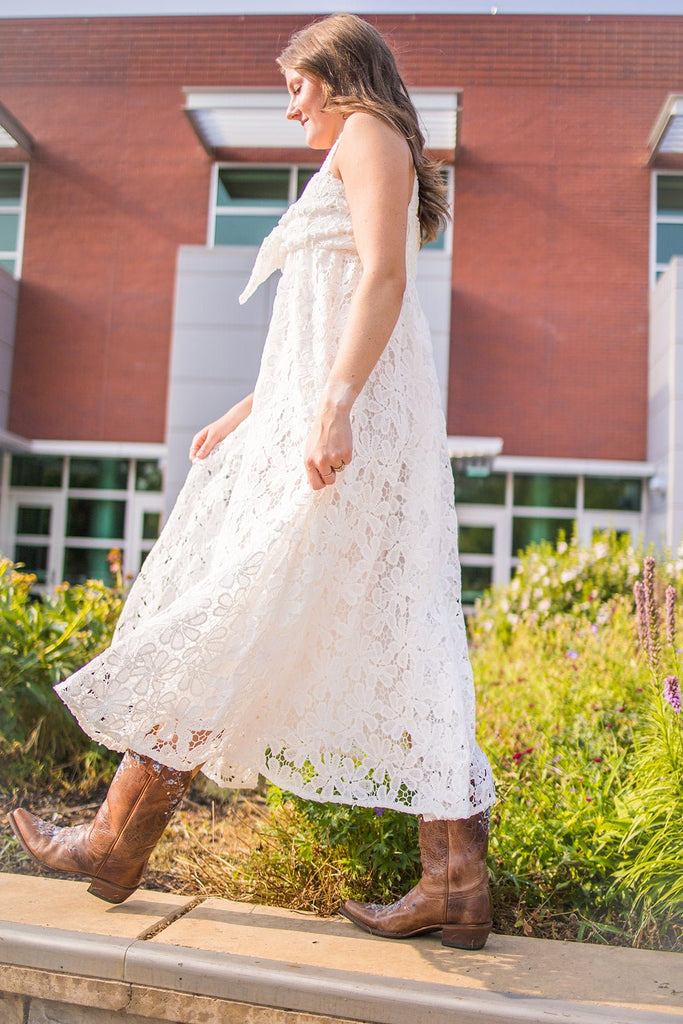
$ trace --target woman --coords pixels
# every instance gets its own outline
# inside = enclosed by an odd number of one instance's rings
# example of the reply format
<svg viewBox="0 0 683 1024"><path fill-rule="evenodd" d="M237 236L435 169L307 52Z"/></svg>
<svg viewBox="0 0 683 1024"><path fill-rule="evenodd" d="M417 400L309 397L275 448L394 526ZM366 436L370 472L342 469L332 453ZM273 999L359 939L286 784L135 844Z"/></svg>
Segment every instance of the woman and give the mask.
<svg viewBox="0 0 683 1024"><path fill-rule="evenodd" d="M388 909L347 902L344 914L367 930L397 938L443 928L443 943L477 949L487 940L491 916L486 872L487 810L495 797L488 763L475 743L473 689L462 614L451 475L429 336L414 285L420 241L434 238L448 215L439 169L425 158L417 117L388 47L377 31L354 15L334 15L297 33L278 60L290 95L287 117L301 123L309 147L330 150L320 170L262 245L242 302L277 268L282 273L255 392L195 436L191 448L192 470L169 521L130 593L110 649L56 688L91 737L127 753L93 825L67 830L51 828L23 811L13 812L13 827L27 849L43 863L92 878L92 892L116 903L133 891L173 809L198 768L224 786L254 786L260 773L303 797L419 813L423 877L411 894Z"/></svg>

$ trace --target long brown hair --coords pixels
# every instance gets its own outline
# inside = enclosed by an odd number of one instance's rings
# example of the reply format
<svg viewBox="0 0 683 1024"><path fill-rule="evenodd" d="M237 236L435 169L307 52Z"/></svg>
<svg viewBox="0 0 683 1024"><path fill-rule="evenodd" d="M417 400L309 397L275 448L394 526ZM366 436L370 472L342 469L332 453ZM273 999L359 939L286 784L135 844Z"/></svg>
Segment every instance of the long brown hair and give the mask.
<svg viewBox="0 0 683 1024"><path fill-rule="evenodd" d="M366 21L352 14L336 14L311 24L294 34L276 61L282 70L295 70L311 75L321 82L326 95L325 105L346 114L362 110L376 115L404 136L410 148L419 184L419 213L422 241L427 242L434 239L450 218L445 185L438 165L424 155L424 137L420 129L417 113L398 70L394 56L380 33Z"/></svg>

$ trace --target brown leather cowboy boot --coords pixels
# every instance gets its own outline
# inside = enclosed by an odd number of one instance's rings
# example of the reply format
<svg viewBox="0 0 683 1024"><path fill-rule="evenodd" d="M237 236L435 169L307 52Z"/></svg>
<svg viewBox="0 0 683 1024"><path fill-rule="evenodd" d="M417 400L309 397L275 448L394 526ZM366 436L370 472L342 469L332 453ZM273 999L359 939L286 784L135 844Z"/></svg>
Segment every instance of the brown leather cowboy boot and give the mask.
<svg viewBox="0 0 683 1024"><path fill-rule="evenodd" d="M386 906L363 904L349 899L341 910L342 914L365 930L382 937L403 938L442 929L442 945L466 949L479 949L484 946L491 928L492 911L486 863L488 840L488 811L466 819L427 821L419 820L419 837L423 874L417 885L396 903Z"/></svg>
<svg viewBox="0 0 683 1024"><path fill-rule="evenodd" d="M138 888L150 856L179 802L198 770L183 772L166 767L145 756L129 751L124 755L106 796L92 823L62 828L47 822L20 808L8 815L13 830L25 850L42 865L59 871L89 877L92 881L88 892L111 903L121 903Z"/></svg>

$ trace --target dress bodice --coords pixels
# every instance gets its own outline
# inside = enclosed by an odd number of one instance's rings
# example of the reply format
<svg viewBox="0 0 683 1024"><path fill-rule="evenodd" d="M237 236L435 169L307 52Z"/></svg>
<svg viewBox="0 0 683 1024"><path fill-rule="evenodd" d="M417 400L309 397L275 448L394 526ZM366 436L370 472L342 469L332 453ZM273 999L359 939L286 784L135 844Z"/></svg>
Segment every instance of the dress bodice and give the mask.
<svg viewBox="0 0 683 1024"><path fill-rule="evenodd" d="M353 232L350 212L343 182L328 170L336 145L328 153L319 171L311 178L299 199L284 213L276 226L264 240L260 248L248 284L238 300L243 304L275 270L283 270L288 254L304 250L313 252L332 251L358 258ZM409 206L406 245L406 267L409 279L414 278L420 242L420 232L418 216L418 183L416 177Z"/></svg>

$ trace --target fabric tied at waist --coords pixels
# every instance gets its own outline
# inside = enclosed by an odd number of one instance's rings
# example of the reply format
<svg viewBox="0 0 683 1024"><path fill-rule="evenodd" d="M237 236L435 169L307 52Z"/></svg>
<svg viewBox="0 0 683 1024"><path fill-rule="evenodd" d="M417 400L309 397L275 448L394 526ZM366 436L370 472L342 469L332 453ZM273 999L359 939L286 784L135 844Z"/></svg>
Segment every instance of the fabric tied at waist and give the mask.
<svg viewBox="0 0 683 1024"><path fill-rule="evenodd" d="M279 223L264 240L257 255L248 283L238 299L239 303L243 304L252 296L259 286L269 278L275 271L284 269L285 253L283 243L283 233Z"/></svg>

